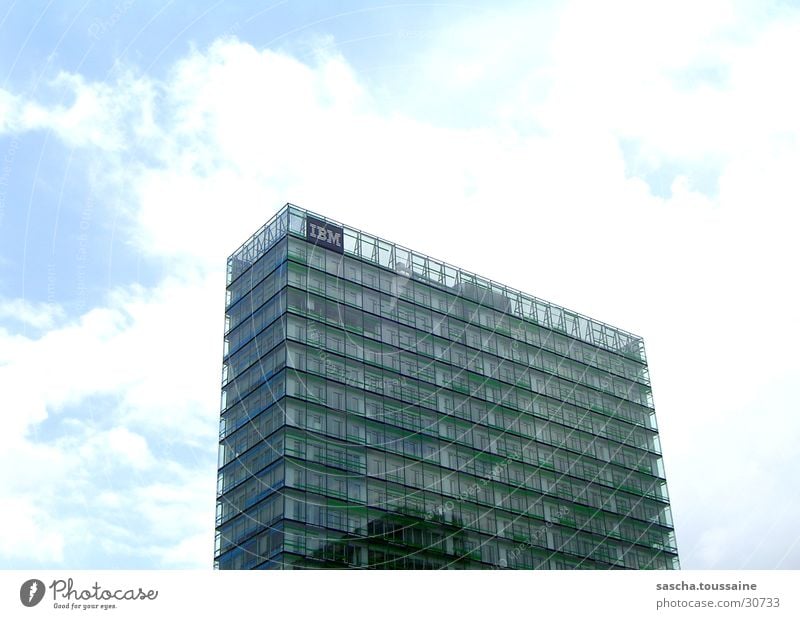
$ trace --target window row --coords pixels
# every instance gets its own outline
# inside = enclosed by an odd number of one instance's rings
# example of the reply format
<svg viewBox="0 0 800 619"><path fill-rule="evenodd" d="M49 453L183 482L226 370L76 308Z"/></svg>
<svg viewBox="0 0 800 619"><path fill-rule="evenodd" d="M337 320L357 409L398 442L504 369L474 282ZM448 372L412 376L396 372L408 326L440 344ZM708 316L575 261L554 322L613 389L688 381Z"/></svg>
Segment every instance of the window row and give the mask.
<svg viewBox="0 0 800 619"><path fill-rule="evenodd" d="M348 533L353 539L363 538L372 547L379 546L382 540L389 541L394 547L405 546L409 552L425 550L446 554L457 554L484 561L483 548L491 541L516 542L521 547L536 547L588 557L596 552L596 560L617 561L626 555L641 551L651 558L662 551L639 540L637 544L627 540L592 534L563 527L558 518L544 520L510 515L486 509L462 509L447 521L422 518L399 510L393 505L370 501L370 508L348 506L340 501L311 494L300 494L286 489L286 518L327 530L319 532L327 536L336 531ZM374 494L380 495L380 489L376 487Z"/></svg>
<svg viewBox="0 0 800 619"><path fill-rule="evenodd" d="M639 340L614 328L537 299L513 292L510 297L482 286L478 286L466 282L458 283L455 278L456 271L450 267L443 267L452 271L445 286L421 280L408 264L395 270L382 269L368 262L324 250L309 252L309 245L297 239L289 239L289 256L291 260L372 288L377 289L425 306L430 306L476 323L480 321L498 330L505 329L511 334L522 328L522 323L549 331L553 328L573 337L556 335L566 349L569 341L581 340L608 349L615 363L622 363L625 358L641 362L643 358ZM376 256L367 254L366 260L374 260ZM420 255L415 258L428 260ZM465 274L469 279L475 276ZM523 314L528 320L522 320Z"/></svg>
<svg viewBox="0 0 800 619"><path fill-rule="evenodd" d="M526 345L512 346L514 354L489 352L496 347L478 345L474 347L459 344L434 334L407 329L387 319L374 318L370 330L366 332L361 327L361 319L369 321L371 317L346 306L342 320L337 317L329 320L328 313L301 311L310 318L291 315L290 326L293 337L319 347L342 353L347 349L374 362L398 369L402 360L414 367L410 371L432 374L432 358L455 367L456 376L459 370L466 370L526 388L535 387L540 383L568 381L566 389L574 389L573 382L588 387L593 391L576 390L576 396L587 404L601 401L594 392L603 393L648 407L651 401L649 388L620 379L538 349L531 348L528 355ZM328 321L341 327L327 326L315 319ZM290 308L298 307L297 302L290 301ZM381 342L390 347L381 352ZM534 374L538 383L531 385Z"/></svg>
<svg viewBox="0 0 800 619"><path fill-rule="evenodd" d="M339 337L334 328L310 323L305 332L311 338L306 338L307 346L289 344L289 362L294 368L328 376L348 384L363 384L368 381L374 383L371 388L387 391L389 395L400 394L404 399L415 398L425 401L436 386L454 392L450 395L456 400L471 397L513 407L528 413L552 409L565 425L595 432L602 430L614 440L631 443L640 448L658 452L655 434L628 424L611 421L609 417L586 410L591 404L582 401L579 393L571 398L566 385L553 378L531 370L523 376L531 385L522 386L522 378L514 385L476 374L465 369L459 370L434 360L421 358L402 352L388 344L347 336L341 346L324 347L316 345L318 341L329 342ZM296 322L303 319L289 314L288 337L302 343ZM376 373L391 371L393 378L382 383ZM563 402L564 398L580 403L582 410ZM415 389L425 389L425 394L417 393ZM431 404L436 407L435 400L430 399ZM373 368L373 364L385 369ZM361 364L362 359L369 364Z"/></svg>
<svg viewBox="0 0 800 619"><path fill-rule="evenodd" d="M405 458L401 455L345 445L310 434L303 435L290 431L286 439L286 455L303 459L308 464L332 467L359 476L365 472L371 476L400 484L415 489L423 489L473 502L507 507L522 512L530 508L530 501L542 494L639 519L648 524L655 522L665 526L672 526L671 514L668 506L660 502L631 494L633 490L601 485L591 480L583 480L541 467L518 462L491 460L463 446L425 443L427 459L421 460Z"/></svg>
<svg viewBox="0 0 800 619"><path fill-rule="evenodd" d="M530 471L530 465L633 493L667 502L666 485L663 480L604 461L598 462L594 453L587 450L572 452L547 445L549 438L547 421L528 440L510 434L503 430L462 422L451 417L424 412L419 419L425 419L423 428L418 424L395 424L395 420L367 416L364 409L354 411L355 415L336 410L328 410L317 404L301 402L288 398L285 405L288 424L318 432L340 440L376 447L415 459L442 463L441 465L482 476L491 473L499 479L511 483L521 483L526 476L523 471Z"/></svg>
<svg viewBox="0 0 800 619"><path fill-rule="evenodd" d="M357 416L329 410L317 405L289 399L257 415L220 443L220 468L244 454L286 423L360 445L372 446L417 460L439 464L454 469L516 485L532 484L535 472L545 469L630 493L668 501L665 482L611 464L599 463L582 456L515 437L504 431L467 424L457 430L451 417L426 416L428 426L423 430L408 430L364 417L364 410ZM301 456L313 461L358 472L364 472L363 451L349 448L336 441L326 441L324 437L310 435L295 446L296 438L287 439L287 454ZM418 485L418 479L404 481L409 485ZM529 485L530 489L543 489L541 485Z"/></svg>
<svg viewBox="0 0 800 619"><path fill-rule="evenodd" d="M291 369L292 387L288 393L337 409L358 412L363 410L366 402L364 392L404 401L404 407L420 406L474 423L497 425L498 408L516 409L516 433L589 454L605 462L609 460L659 476L658 455L643 450L650 446L634 443L647 435L633 436L634 429L629 426L627 435L607 430L614 422L608 417L594 417L589 432L572 427L539 422L546 431L546 436L537 429L534 420L553 421L548 414L550 403L541 396L529 401L525 409L520 408L517 401L508 396L498 402L481 400L476 394L466 395L453 390L451 385L434 385L355 361L328 354L322 358L300 355L290 342L288 364ZM611 440L599 437L606 434ZM521 396L527 400L528 393Z"/></svg>
<svg viewBox="0 0 800 619"><path fill-rule="evenodd" d="M287 263L283 262L276 267L271 273L250 291L245 294L242 298L228 309L226 313L226 322L227 330L233 329L243 321L248 320L250 316L281 289L286 286Z"/></svg>
<svg viewBox="0 0 800 619"><path fill-rule="evenodd" d="M216 522L218 526L243 513L250 507L283 486L285 478L284 464L281 459L259 471L255 473L247 480L225 494L218 497L216 508Z"/></svg>
<svg viewBox="0 0 800 619"><path fill-rule="evenodd" d="M251 391L254 386L265 383L278 371L285 367L286 359L286 350L285 345L281 344L259 356L256 361L244 369L237 376L232 376L228 364L223 364L223 389L237 398L243 397Z"/></svg>
<svg viewBox="0 0 800 619"><path fill-rule="evenodd" d="M500 359L487 350L490 356L480 355L477 349L464 349L464 359L456 358L454 363L451 353L454 346L453 341L444 339L400 325L390 320L363 313L363 331L358 331L355 337L346 333L341 345L351 338L356 342L362 333L365 347L368 340L381 342L394 346L403 352L431 357L447 356L452 364L461 361L466 368L472 359L475 365L469 369L490 377L494 372L496 378L505 378L498 375L502 368L504 372L518 372L525 377L535 373L550 384L558 385L560 391L571 395L579 402L600 408L618 410L637 423L650 427L652 423L651 398L649 388L628 382L625 393L615 394L559 377L557 367L534 369L542 357L534 357L532 365L515 364L511 359ZM288 307L292 312L316 321L324 322L342 329L351 327L354 323L352 317L346 322L343 317L345 311L339 303L289 288L288 293ZM524 386L528 390L531 386L529 380ZM581 368L589 375L590 368ZM580 382L585 378L577 375Z"/></svg>
<svg viewBox="0 0 800 619"><path fill-rule="evenodd" d="M290 339L309 344L305 351L306 367L329 365L331 371L341 370L341 364L335 361L336 356L328 356L331 352L340 354L357 361L363 360L401 374L400 382L390 382L389 389L402 387L404 376L443 385L448 379L453 390L463 384L464 376L470 376L466 371L459 374L432 360L407 353L390 344L371 340L316 321L289 314L287 330ZM602 415L575 407L539 394L532 402L529 412L545 415L571 428L578 428L660 454L660 446L657 434ZM528 371L528 379L537 383L543 380L545 393L551 377L529 378L537 373ZM344 381L348 382L353 375L348 366L359 367L348 359L344 371ZM459 399L466 400L466 395L454 393L454 410L460 410ZM560 390L552 397L560 397Z"/></svg>
<svg viewBox="0 0 800 619"><path fill-rule="evenodd" d="M244 454L235 458L218 472L217 494L221 495L229 491L243 481L257 474L263 469L277 460L284 454L284 431L279 431Z"/></svg>
<svg viewBox="0 0 800 619"><path fill-rule="evenodd" d="M324 289L309 287L305 307L309 314L327 318L331 322L345 325L348 330L366 334L377 333L374 319L379 316L412 329L403 336L405 348L421 347L426 350L428 335L436 335L445 339L449 345L459 344L482 350L519 363L536 366L567 376L588 376L595 382L592 386L599 390L622 397L628 394L649 393L649 383L640 368L616 368L620 373L614 372L609 365L598 360L601 354L599 349L591 347L591 353L568 355L569 350L560 351L554 346L547 346L547 340L538 344L510 336L476 323L471 323L424 308L410 305L390 295L364 289L360 295L355 294L355 286L337 279L337 287ZM290 271L289 284L304 292L306 287L297 284ZM363 316L352 310L361 309L368 313ZM348 286L354 286L353 295L348 290ZM454 351L462 347L454 346Z"/></svg>
<svg viewBox="0 0 800 619"><path fill-rule="evenodd" d="M277 373L268 383L263 384L247 394L231 392L227 388L222 389L220 427L220 439L227 437L262 411L276 402L285 395L285 371Z"/></svg>
<svg viewBox="0 0 800 619"><path fill-rule="evenodd" d="M275 524L284 517L284 498L281 494L276 492L249 510L228 521L222 526L218 527L216 535L216 544L217 554L224 553L234 546L238 545L246 539L256 533Z"/></svg>
<svg viewBox="0 0 800 619"><path fill-rule="evenodd" d="M243 272L231 284L229 281L226 308L228 308L234 304L243 296L255 287L265 276L273 271L277 265L286 261L287 255L287 239L282 239L256 261L249 269L249 271Z"/></svg>
<svg viewBox="0 0 800 619"><path fill-rule="evenodd" d="M277 525L262 532L219 556L215 561L215 566L221 570L228 570L251 569L263 563L283 550L284 536L282 525Z"/></svg>
<svg viewBox="0 0 800 619"><path fill-rule="evenodd" d="M251 314L247 320L245 320L234 329L229 331L226 327L226 348L230 354L235 352L243 345L250 341L254 336L260 332L286 310L286 297L285 290L271 297L273 298Z"/></svg>
<svg viewBox="0 0 800 619"><path fill-rule="evenodd" d="M286 339L286 313L277 319L241 348L224 360L223 365L223 387L226 380L231 380L237 376L244 370L250 367L277 345Z"/></svg>
<svg viewBox="0 0 800 619"><path fill-rule="evenodd" d="M305 341L308 345L306 356L321 363L330 352L341 354L355 360L362 360L411 377L417 377L430 382L436 382L436 364L431 360L406 353L388 343L371 340L313 320L289 314L287 330L289 338L301 342ZM590 412L540 395L532 404L533 412L537 414L541 411L567 426L601 434L616 441L630 443L638 448L660 453L660 445L655 431L633 426L626 422L613 420L598 413ZM468 396L455 393L455 410L461 409L458 398L466 399ZM462 377L457 375L457 383ZM437 360L441 351L437 351ZM348 374L345 369L345 381Z"/></svg>
<svg viewBox="0 0 800 619"><path fill-rule="evenodd" d="M270 436L285 424L285 416L283 404L275 404L257 415L244 424L235 432L227 436L220 441L219 452L219 461L218 468L221 468Z"/></svg>

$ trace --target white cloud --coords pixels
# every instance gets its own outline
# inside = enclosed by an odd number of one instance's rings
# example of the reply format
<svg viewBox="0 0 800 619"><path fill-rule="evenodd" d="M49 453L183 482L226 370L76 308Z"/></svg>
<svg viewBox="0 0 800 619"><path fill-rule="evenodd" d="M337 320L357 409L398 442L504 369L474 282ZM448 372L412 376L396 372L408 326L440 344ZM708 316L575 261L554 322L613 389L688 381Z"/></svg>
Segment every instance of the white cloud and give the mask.
<svg viewBox="0 0 800 619"><path fill-rule="evenodd" d="M18 565L35 559L42 566L77 561L83 544L96 545L112 556L126 548L125 557L146 556L159 562L160 549L142 544L153 540L169 545L213 527L214 447L218 425L221 307L219 274L206 280L168 280L155 290L136 288L111 293L107 307L91 310L79 318L36 337L12 336L0 331L0 349L8 353L0 366L0 390L3 392L6 430L0 462L6 471L17 471L0 482L0 496L13 497L14 509L4 510L0 559ZM206 503L199 501L198 493L186 494L196 476L208 483ZM213 352L197 334L219 332L220 344ZM149 502L144 501L155 484L173 498ZM165 536L163 522L175 517L178 529ZM184 469L186 454L193 454L192 468Z"/></svg>
<svg viewBox="0 0 800 619"><path fill-rule="evenodd" d="M0 132L21 132L37 130L51 130L70 147L85 147L96 148L102 151L119 151L135 140L153 137L154 123L152 115L154 92L150 81L137 79L130 73L120 75L115 82L87 82L82 75L66 72L61 72L47 84L49 97L60 102L52 105L24 99L0 88ZM68 106L59 101L72 98Z"/></svg>
<svg viewBox="0 0 800 619"><path fill-rule="evenodd" d="M35 508L28 500L4 494L0 496L0 508L5 515L1 521L4 527L14 527L12 531L7 530L0 538L0 556L4 559L21 559L32 560L44 565L51 565L62 562L65 541L57 519L43 510ZM12 519L8 514L14 514Z"/></svg>
<svg viewBox="0 0 800 619"><path fill-rule="evenodd" d="M201 569L210 567L212 563L211 557L214 540L214 525L207 525L207 532L183 538L175 545L159 551L162 563L166 566L187 569Z"/></svg>
<svg viewBox="0 0 800 619"><path fill-rule="evenodd" d="M0 299L0 321L4 320L13 322L17 322L38 329L44 329L52 327L64 314L63 308L58 305L51 303L37 303L22 299Z"/></svg>
<svg viewBox="0 0 800 619"><path fill-rule="evenodd" d="M87 460L94 460L99 456L95 453L98 449L106 452L103 459L107 462L107 466L121 465L135 470L151 468L155 464L155 460L148 446L147 440L139 434L132 432L126 428L117 426L108 431L95 433L89 442L81 446L80 451L82 457Z"/></svg>

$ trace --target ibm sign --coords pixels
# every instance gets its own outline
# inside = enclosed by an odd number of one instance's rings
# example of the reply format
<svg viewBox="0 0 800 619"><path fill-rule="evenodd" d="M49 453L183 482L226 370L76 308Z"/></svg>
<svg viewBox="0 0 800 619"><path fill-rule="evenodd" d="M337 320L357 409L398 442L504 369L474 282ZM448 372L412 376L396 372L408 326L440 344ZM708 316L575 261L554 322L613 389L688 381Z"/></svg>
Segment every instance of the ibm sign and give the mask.
<svg viewBox="0 0 800 619"><path fill-rule="evenodd" d="M339 253L343 253L343 228L330 224L309 216L306 216L306 235L307 241L314 244Z"/></svg>

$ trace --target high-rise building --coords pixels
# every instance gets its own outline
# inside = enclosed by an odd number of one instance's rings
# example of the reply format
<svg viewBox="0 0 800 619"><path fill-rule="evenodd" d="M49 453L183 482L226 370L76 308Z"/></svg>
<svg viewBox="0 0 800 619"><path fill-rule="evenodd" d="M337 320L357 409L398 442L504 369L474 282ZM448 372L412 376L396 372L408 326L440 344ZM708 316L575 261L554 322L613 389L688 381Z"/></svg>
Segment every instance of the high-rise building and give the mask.
<svg viewBox="0 0 800 619"><path fill-rule="evenodd" d="M677 569L679 564L643 342L639 337L287 203L228 260L215 555L217 569L270 568L390 568Z"/></svg>

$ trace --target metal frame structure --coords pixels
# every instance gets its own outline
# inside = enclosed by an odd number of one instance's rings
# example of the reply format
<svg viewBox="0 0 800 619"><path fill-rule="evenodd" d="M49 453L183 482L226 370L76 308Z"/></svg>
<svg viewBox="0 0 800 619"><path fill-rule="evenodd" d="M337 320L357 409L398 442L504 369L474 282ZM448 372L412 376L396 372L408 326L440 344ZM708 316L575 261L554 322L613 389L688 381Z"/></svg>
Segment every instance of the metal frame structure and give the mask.
<svg viewBox="0 0 800 619"><path fill-rule="evenodd" d="M646 364L643 339L639 336L463 269L383 239L295 205L288 203L234 252L228 260L228 284L240 272L254 262L287 233L305 237L305 220L306 214L344 229L344 253L395 271L409 270L413 275L440 286L464 290L468 287L493 293L510 302L510 311L517 317L620 354Z"/></svg>

